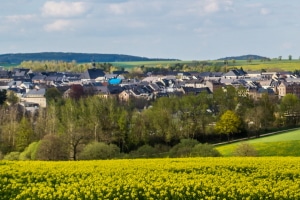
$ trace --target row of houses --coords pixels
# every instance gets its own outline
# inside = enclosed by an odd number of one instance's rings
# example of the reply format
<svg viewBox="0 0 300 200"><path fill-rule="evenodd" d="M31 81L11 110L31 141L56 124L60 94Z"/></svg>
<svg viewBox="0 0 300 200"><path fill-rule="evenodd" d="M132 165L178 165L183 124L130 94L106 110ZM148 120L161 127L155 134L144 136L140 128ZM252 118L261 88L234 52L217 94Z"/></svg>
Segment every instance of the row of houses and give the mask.
<svg viewBox="0 0 300 200"><path fill-rule="evenodd" d="M127 101L131 98L142 98L148 100L166 96L174 95L197 94L203 92L213 93L217 89L231 85L235 87L245 87L248 94L255 98L259 98L264 92L280 98L291 92L300 98L300 78L289 72L268 72L250 71L246 72L243 70L234 69L226 73L216 72L177 72L173 71L169 72L163 72L147 73L143 78L137 79L125 79L127 71L117 71L107 74L103 70L95 68L88 69L83 73L55 72L32 72L31 70L23 68L15 68L10 71L0 67L0 90L3 89L13 92L20 98L22 104L26 107L46 107L46 103L45 94L48 88L55 87L61 91L65 97L68 97L71 87L75 85L82 87L83 91L95 95L99 95L105 97L112 96L116 96L122 101Z"/></svg>

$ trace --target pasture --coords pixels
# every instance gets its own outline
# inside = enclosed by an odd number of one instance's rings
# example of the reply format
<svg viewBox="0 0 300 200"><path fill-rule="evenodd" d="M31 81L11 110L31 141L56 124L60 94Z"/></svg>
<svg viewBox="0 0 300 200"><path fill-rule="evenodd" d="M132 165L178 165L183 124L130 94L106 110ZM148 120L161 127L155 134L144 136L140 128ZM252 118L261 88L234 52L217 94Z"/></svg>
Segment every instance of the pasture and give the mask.
<svg viewBox="0 0 300 200"><path fill-rule="evenodd" d="M274 135L247 140L245 141L232 143L218 146L215 148L224 156L232 156L234 151L237 147L240 144L244 142L251 144L258 152L259 156L300 156L300 148L299 150L300 142L300 130L298 129L299 130L295 130Z"/></svg>
<svg viewBox="0 0 300 200"><path fill-rule="evenodd" d="M0 195L2 200L13 199L106 199L110 200L133 199L139 200L154 199L174 200L189 199L193 200L206 199L273 199L300 199L300 158L283 157L241 158L234 157L224 158L217 158L146 159L126 160L79 161L60 162L20 161L9 162L5 161L0 161Z"/></svg>
<svg viewBox="0 0 300 200"><path fill-rule="evenodd" d="M270 71L291 71L300 70L300 60L282 60L280 61L276 59L274 59L269 61L253 60L249 62L246 60L228 60L227 69L238 68L238 69L242 67L245 71L259 71L265 69L263 70ZM222 66L226 67L223 60L210 60L202 61L198 60L200 61L152 61L130 62L112 62L113 65L117 67L122 67L128 70L129 70L135 67L141 67L139 66L150 67L156 67L165 68L172 65L175 65L176 63L196 66L205 63L204 65L207 66Z"/></svg>

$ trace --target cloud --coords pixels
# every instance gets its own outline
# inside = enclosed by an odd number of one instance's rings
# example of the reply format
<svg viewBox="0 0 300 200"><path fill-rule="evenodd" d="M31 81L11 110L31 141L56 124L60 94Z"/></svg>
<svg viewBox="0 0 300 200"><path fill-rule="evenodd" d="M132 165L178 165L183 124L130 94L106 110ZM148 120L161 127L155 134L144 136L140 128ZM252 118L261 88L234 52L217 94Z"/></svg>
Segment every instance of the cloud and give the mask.
<svg viewBox="0 0 300 200"><path fill-rule="evenodd" d="M112 13L117 15L121 15L125 13L127 9L126 8L126 4L111 4L110 6L109 4L109 9Z"/></svg>
<svg viewBox="0 0 300 200"><path fill-rule="evenodd" d="M209 2L208 0L204 6L204 12L209 13L211 13L219 11L220 7L219 8L219 3L215 0L209 0Z"/></svg>
<svg viewBox="0 0 300 200"><path fill-rule="evenodd" d="M158 11L162 11L162 6L164 5L168 5L168 3L166 3L159 1L155 0L151 1L137 0L129 0L125 2L121 2L113 3L108 4L108 9L109 13L117 15L131 14L146 13L155 13Z"/></svg>
<svg viewBox="0 0 300 200"><path fill-rule="evenodd" d="M72 24L70 20L63 20L59 19L61 20L57 20L52 23L48 24L44 26L44 30L48 32L63 31L72 29Z"/></svg>
<svg viewBox="0 0 300 200"><path fill-rule="evenodd" d="M63 1L59 2L51 1L49 1L45 3L42 8L42 13L44 16L57 17L72 17L81 15L87 12L89 8L89 7L86 3L82 2L67 2Z"/></svg>
<svg viewBox="0 0 300 200"><path fill-rule="evenodd" d="M260 13L262 15L268 15L270 12L270 10L265 8L261 8Z"/></svg>
<svg viewBox="0 0 300 200"><path fill-rule="evenodd" d="M221 11L234 11L233 5L233 1L231 0L204 0L202 1L187 1L183 3L185 4L178 5L175 10L177 12L182 14L180 15L186 16L187 13L190 14L198 16L204 16L209 15L220 12Z"/></svg>
<svg viewBox="0 0 300 200"><path fill-rule="evenodd" d="M10 22L12 22L17 23L23 21L28 21L33 20L36 16L37 15L28 14L26 15L11 15L4 17Z"/></svg>

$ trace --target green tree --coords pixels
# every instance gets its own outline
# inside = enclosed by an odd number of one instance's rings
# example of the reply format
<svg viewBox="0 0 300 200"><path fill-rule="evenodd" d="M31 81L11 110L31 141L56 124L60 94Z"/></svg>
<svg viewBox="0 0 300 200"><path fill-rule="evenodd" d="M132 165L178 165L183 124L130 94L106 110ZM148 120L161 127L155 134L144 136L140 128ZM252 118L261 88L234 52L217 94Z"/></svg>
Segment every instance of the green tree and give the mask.
<svg viewBox="0 0 300 200"><path fill-rule="evenodd" d="M140 113L139 111L134 111L132 115L131 122L129 129L128 141L131 143L127 145L131 145L133 147L137 146L140 144L144 144L149 142L149 136L148 132L149 130L147 127L147 119L144 113Z"/></svg>
<svg viewBox="0 0 300 200"><path fill-rule="evenodd" d="M52 101L57 102L61 100L62 99L62 95L60 91L55 87L53 87L48 89L47 88L45 95L45 97L47 101L48 102Z"/></svg>
<svg viewBox="0 0 300 200"><path fill-rule="evenodd" d="M7 99L6 99L8 103L11 103L9 104L14 105L18 103L19 101L19 99L13 91L11 91L7 93Z"/></svg>
<svg viewBox="0 0 300 200"><path fill-rule="evenodd" d="M170 157L186 157L191 156L192 150L199 142L197 140L191 139L181 139L179 143L171 148L169 152Z"/></svg>
<svg viewBox="0 0 300 200"><path fill-rule="evenodd" d="M294 94L285 94L287 95L283 97L280 102L280 110L283 118L284 117L286 119L286 123L288 124L295 125L298 123L300 116L300 105L299 98Z"/></svg>
<svg viewBox="0 0 300 200"><path fill-rule="evenodd" d="M182 97L177 103L177 111L174 111L175 115L179 120L178 124L181 130L181 136L184 136L184 138L189 138L201 140L205 136L206 132L207 125L211 122L213 116L210 109L211 107L211 100L212 98L210 94L204 92L197 95L190 95Z"/></svg>
<svg viewBox="0 0 300 200"><path fill-rule="evenodd" d="M247 128L248 137L250 137L253 133L257 138L259 135L259 133L262 126L261 123L263 115L263 108L260 106L256 106L252 108L248 108L245 113L244 118Z"/></svg>
<svg viewBox="0 0 300 200"><path fill-rule="evenodd" d="M144 111L146 113L144 113L149 123L148 129L148 133L150 134L152 138L156 140L160 140L166 143L168 143L172 141L172 140L176 138L177 128L177 124L173 117L173 105L174 105L171 98L162 97L157 100L157 101L153 103L153 107Z"/></svg>
<svg viewBox="0 0 300 200"><path fill-rule="evenodd" d="M89 144L88 144L79 155L79 159L84 160L89 160L106 159L110 159L115 158L119 156L120 149L115 145L113 144L108 144L110 145L100 142L93 142Z"/></svg>
<svg viewBox="0 0 300 200"><path fill-rule="evenodd" d="M64 160L68 160L69 158L69 153L68 144L60 137L56 135L48 134L41 140L36 151L36 159L39 160L47 160L51 161Z"/></svg>
<svg viewBox="0 0 300 200"><path fill-rule="evenodd" d="M227 110L221 117L219 121L216 124L215 129L218 133L227 135L228 140L229 142L230 136L231 135L232 135L240 132L241 120L233 111L229 110Z"/></svg>
<svg viewBox="0 0 300 200"><path fill-rule="evenodd" d="M121 150L121 152L124 152L125 149L127 144L126 144L128 140L128 134L129 130L130 118L129 113L124 109L120 108L118 112L117 120L117 130L114 135L114 139L117 143Z"/></svg>
<svg viewBox="0 0 300 200"><path fill-rule="evenodd" d="M25 148L25 149L21 154L20 152L19 160L35 160L36 158L36 152L40 143L41 142L32 142L29 146Z"/></svg>
<svg viewBox="0 0 300 200"><path fill-rule="evenodd" d="M23 117L20 122L20 124L18 127L16 134L16 150L20 152L22 152L32 141L34 133L32 127L30 123L27 119L28 118Z"/></svg>
<svg viewBox="0 0 300 200"><path fill-rule="evenodd" d="M213 99L211 100L213 104L214 111L216 115L224 113L227 110L235 110L239 102L238 101L238 94L239 94L236 89L232 86L228 86L225 88L219 88L214 91L213 95Z"/></svg>
<svg viewBox="0 0 300 200"><path fill-rule="evenodd" d="M87 131L85 114L87 111L84 98L79 100L79 101L72 99L67 99L64 106L61 107L62 113L61 111L62 116L61 116L63 128L63 133L64 133L61 137L65 139L65 140L69 145L71 152L71 156L75 161L77 158L78 148L79 148L81 144L83 144L86 139L90 138L90 133L92 132Z"/></svg>
<svg viewBox="0 0 300 200"><path fill-rule="evenodd" d="M269 128L273 127L275 119L275 107L277 103L277 99L275 97L271 98L268 94L263 94L256 104L256 106L260 107L259 116L261 127L261 129L266 130Z"/></svg>
<svg viewBox="0 0 300 200"><path fill-rule="evenodd" d="M20 124L18 118L18 107L14 105L6 108L0 106L0 146L2 153L6 154L11 151L15 150L16 142L16 134L18 127Z"/></svg>

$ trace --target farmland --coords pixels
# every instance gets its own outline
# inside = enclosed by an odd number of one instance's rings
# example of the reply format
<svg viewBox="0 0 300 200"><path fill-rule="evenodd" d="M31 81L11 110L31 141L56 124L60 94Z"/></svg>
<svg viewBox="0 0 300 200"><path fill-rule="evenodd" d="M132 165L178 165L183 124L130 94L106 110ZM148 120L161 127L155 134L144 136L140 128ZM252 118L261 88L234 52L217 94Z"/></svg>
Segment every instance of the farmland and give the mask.
<svg viewBox="0 0 300 200"><path fill-rule="evenodd" d="M190 66L186 70L190 69L193 71L201 71L206 70L210 71L216 69L224 71L226 65L227 71L234 68L242 68L247 71L258 71L262 70L271 71L294 71L300 69L300 60L282 60L280 61L276 59L272 59L268 61L254 60L250 62L246 60L228 60L227 65L224 64L224 60L196 60L190 61L192 60L186 61L173 60L159 61L139 61L117 62L110 62L114 67L118 68L122 68L130 71L131 70L136 67L140 67L142 66L146 68L168 68L177 64ZM7 68L18 67L18 64L12 64L0 63L0 66L3 66ZM83 65L87 65L90 63L82 62L78 62L76 65L80 66ZM36 64L39 62L33 62Z"/></svg>
<svg viewBox="0 0 300 200"><path fill-rule="evenodd" d="M300 60L283 60L279 61L279 60L274 59L269 61L253 60L250 63L246 60L229 60L227 65L228 69L235 68L241 68L241 66L244 70L251 71L258 71L263 69L267 71L290 71L299 70L300 68ZM151 61L129 62L113 62L112 64L117 67L122 67L129 70L130 69L134 67L144 66L145 67L166 67L174 65L178 63L183 65L185 64L189 66L191 65L195 66L199 65L210 66L225 66L223 60L209 60L205 61Z"/></svg>
<svg viewBox="0 0 300 200"><path fill-rule="evenodd" d="M34 161L12 162L4 161L0 162L0 193L1 199L123 199L300 199L300 158L283 157L243 158L231 157L233 158L192 158L170 159L147 159L125 160L89 161L69 162L50 162Z"/></svg>
<svg viewBox="0 0 300 200"><path fill-rule="evenodd" d="M260 157L261 156L300 156L300 151L298 147L299 147L300 143L300 130L298 129L299 130L295 130L266 137L256 138L258 139L252 139L244 142L251 144L258 152ZM215 148L224 156L232 156L233 153L237 146L243 142L237 142L235 143L218 146Z"/></svg>

